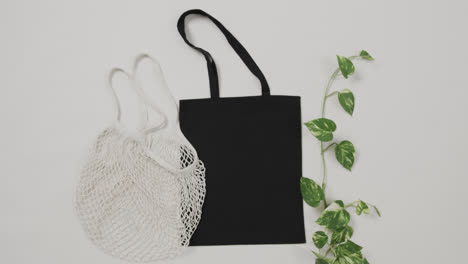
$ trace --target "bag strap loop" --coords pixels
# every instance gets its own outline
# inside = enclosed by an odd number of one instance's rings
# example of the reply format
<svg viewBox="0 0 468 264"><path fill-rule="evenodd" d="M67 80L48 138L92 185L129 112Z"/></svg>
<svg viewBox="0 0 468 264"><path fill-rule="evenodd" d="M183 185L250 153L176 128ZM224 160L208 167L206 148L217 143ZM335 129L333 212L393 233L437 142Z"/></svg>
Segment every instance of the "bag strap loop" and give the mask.
<svg viewBox="0 0 468 264"><path fill-rule="evenodd" d="M199 9L193 9L185 12L181 15L177 23L177 27L180 34L186 43L191 47L203 54L207 62L208 73L210 86L211 98L219 98L219 83L216 65L210 53L207 51L192 44L187 38L185 30L185 18L190 15L194 14L206 17L212 21L221 31L225 36L229 43L252 73L259 79L262 89L262 96L270 96L270 91L269 86L263 74L255 62L244 47L240 43L219 21L204 11Z"/></svg>
<svg viewBox="0 0 468 264"><path fill-rule="evenodd" d="M116 119L117 123L121 124L122 108L121 103L119 99L116 91L113 85L113 83L114 79L117 74L121 74L128 78L129 82L133 82L133 75L127 72L121 68L116 68L111 69L108 75L107 82L107 86L109 87L114 103L116 111ZM143 130L145 126L145 122L143 119L147 114L147 112L144 107L140 107L140 117L140 122L138 130ZM140 95L138 95L138 99L141 103L141 99L142 100ZM132 88L136 88L133 86L132 84Z"/></svg>
<svg viewBox="0 0 468 264"><path fill-rule="evenodd" d="M146 129L143 133L147 134L151 133L168 125L178 125L178 117L174 116L170 118L172 120L169 120L166 114L151 100L149 98L143 89L141 85L140 81L138 77L138 70L141 63L145 59L149 60L152 64L155 75L159 75L161 80L162 89L167 92L171 105L176 108L178 113L178 107L174 98L169 90L162 68L159 62L154 58L146 53L142 53L135 57L133 66L134 82L134 86L141 99L143 100L144 104L157 113L163 118L163 121L157 125ZM146 120L147 124L149 122L149 118L147 114Z"/></svg>
<svg viewBox="0 0 468 264"><path fill-rule="evenodd" d="M165 113L151 100L141 86L138 76L138 70L141 63L145 59L149 60L152 64L153 69L156 76L159 75L161 80L162 89L167 92L170 102L176 110L175 112L178 113L178 107L174 98L170 92L167 85L162 68L157 60L149 55L143 53L136 56L133 66L133 73L129 73L121 68L113 68L109 73L107 83L111 91L116 107L116 119L120 124L122 110L121 104L113 85L113 79L118 73L125 75L130 80L132 88L133 88L138 96L139 102L143 103L140 106L142 116L138 130L143 132L146 135L169 126L174 127L178 126L178 116L174 115L169 119ZM148 109L150 109L160 117L161 121L156 124L152 124L152 126L148 127L150 122Z"/></svg>

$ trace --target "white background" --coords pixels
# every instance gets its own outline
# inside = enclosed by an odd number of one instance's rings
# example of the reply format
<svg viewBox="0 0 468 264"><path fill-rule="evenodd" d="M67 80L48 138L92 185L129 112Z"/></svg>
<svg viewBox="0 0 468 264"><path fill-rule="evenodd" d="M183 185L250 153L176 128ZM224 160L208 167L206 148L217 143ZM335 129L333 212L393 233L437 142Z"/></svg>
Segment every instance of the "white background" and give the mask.
<svg viewBox="0 0 468 264"><path fill-rule="evenodd" d="M55 0L39 1L3 0L0 4L0 132L0 263L123 263L100 252L86 238L74 214L73 197L81 162L89 145L100 130L112 122L115 113L105 82L106 73L114 66L130 69L133 58L138 52L148 52L160 60L172 91L177 99L208 97L209 91L205 60L184 43L176 30L177 17L188 8L201 8L218 18L245 45L267 77L273 94L301 95L302 99L303 122L319 117L325 82L336 67L336 54L350 56L365 48L376 58L375 62L356 61L356 73L348 80L338 80L333 89L351 88L356 98L354 117L347 115L333 98L327 106L327 116L338 123L336 139L350 139L357 147L357 158L352 174L338 166L331 152L326 155L329 167L328 198L349 201L362 198L380 206L383 217L369 216L353 217L354 241L363 246L370 263L461 263L465 259L468 215L466 206L468 201L467 137L468 89L466 80L468 39L466 33L468 4L464 1L327 1L321 0L263 1L107 1L87 0L73 1ZM192 18L189 27L191 40L213 53L220 72L222 97L260 94L259 84L244 66L214 25L204 19ZM310 245L191 247L185 255L168 263L314 263ZM320 181L321 169L318 141L303 130L304 175ZM306 205L305 215L308 239L317 227L314 223L317 213ZM271 124L272 129L282 124Z"/></svg>

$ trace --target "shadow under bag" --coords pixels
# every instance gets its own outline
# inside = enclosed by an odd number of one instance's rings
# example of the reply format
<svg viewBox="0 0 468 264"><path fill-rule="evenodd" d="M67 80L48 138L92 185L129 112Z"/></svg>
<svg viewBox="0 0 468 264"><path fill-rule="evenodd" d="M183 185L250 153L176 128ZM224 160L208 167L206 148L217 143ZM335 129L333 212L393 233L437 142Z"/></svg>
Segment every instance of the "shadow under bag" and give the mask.
<svg viewBox="0 0 468 264"><path fill-rule="evenodd" d="M300 179L302 175L301 116L300 97L270 95L270 89L263 74L246 50L228 30L217 20L202 10L189 10L181 15L177 25L179 33L188 45L203 54L207 61L210 85L211 98L180 100L180 125L184 134L197 150L206 167L206 195L201 220L190 242L191 246L202 245L269 244L304 243L305 239L302 198L300 191ZM250 70L261 82L262 96L220 98L217 72L215 63L210 53L190 43L185 34L185 18L192 14L200 15L209 19L222 31L229 43Z"/></svg>

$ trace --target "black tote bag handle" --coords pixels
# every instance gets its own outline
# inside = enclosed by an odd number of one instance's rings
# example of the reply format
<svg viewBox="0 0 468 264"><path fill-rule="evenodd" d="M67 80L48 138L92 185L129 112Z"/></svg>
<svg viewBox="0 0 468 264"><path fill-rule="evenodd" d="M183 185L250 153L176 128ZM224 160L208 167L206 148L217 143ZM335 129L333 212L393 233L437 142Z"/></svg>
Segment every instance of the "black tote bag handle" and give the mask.
<svg viewBox="0 0 468 264"><path fill-rule="evenodd" d="M194 14L203 16L208 18L222 31L229 43L252 73L259 79L262 89L262 96L270 96L270 91L269 86L263 74L255 62L244 47L240 43L219 21L204 11L199 9L193 9L185 12L181 15L177 23L177 27L180 34L184 40L189 46L202 53L207 61L207 65L210 85L211 98L219 98L219 86L218 75L216 65L210 53L209 52L190 43L186 36L185 27L185 18L190 15Z"/></svg>

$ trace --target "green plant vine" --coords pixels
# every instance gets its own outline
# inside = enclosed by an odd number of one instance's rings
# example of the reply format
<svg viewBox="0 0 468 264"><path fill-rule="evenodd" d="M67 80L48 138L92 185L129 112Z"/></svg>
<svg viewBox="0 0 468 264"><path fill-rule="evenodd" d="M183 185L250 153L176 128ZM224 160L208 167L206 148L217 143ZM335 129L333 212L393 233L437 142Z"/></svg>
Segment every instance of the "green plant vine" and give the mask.
<svg viewBox="0 0 468 264"><path fill-rule="evenodd" d="M374 59L367 51L363 50L358 55L347 57L337 55L338 66L331 76L326 85L322 106L321 117L305 123L306 127L320 142L321 149L322 169L323 173L321 186L313 180L308 178L302 177L300 181L301 187L301 191L304 201L309 205L316 208L320 206L322 201L324 205L320 215L316 222L325 230L314 232L312 239L314 244L318 249L318 251L312 251L316 256L315 264L369 264L368 260L362 255L362 247L351 241L354 231L349 224L351 216L347 209L354 208L357 215L366 214L370 214L370 206L380 217L380 213L375 205L359 200L346 204L341 200L336 200L331 203L327 202L325 188L326 190L327 171L325 153L330 149L334 148L336 160L346 169L351 171L355 157L355 150L354 146L350 141L346 140L339 142L333 142L333 132L335 132L337 127L335 122L325 117L325 108L327 100L337 95L339 103L346 112L352 116L354 111L355 100L352 91L348 89L330 92L331 87L336 78L341 75L346 79L355 72L355 67L352 60L359 59L373 61ZM331 142L326 146L326 142Z"/></svg>

